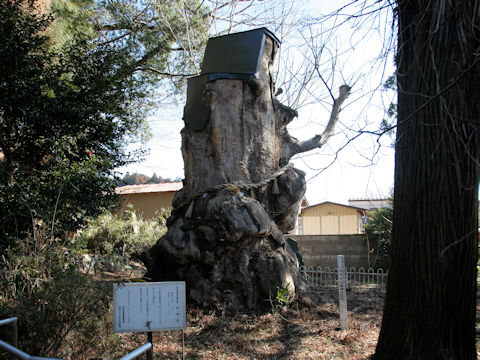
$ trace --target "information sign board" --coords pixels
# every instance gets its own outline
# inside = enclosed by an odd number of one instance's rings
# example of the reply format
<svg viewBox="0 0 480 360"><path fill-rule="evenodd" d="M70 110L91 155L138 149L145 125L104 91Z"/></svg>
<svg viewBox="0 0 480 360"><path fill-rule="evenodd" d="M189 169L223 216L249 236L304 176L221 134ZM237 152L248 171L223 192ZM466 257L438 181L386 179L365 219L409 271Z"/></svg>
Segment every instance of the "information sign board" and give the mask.
<svg viewBox="0 0 480 360"><path fill-rule="evenodd" d="M185 299L185 282L151 282L149 283L124 283L114 284L114 332L149 332L163 330L178 330L185 329L186 322Z"/></svg>

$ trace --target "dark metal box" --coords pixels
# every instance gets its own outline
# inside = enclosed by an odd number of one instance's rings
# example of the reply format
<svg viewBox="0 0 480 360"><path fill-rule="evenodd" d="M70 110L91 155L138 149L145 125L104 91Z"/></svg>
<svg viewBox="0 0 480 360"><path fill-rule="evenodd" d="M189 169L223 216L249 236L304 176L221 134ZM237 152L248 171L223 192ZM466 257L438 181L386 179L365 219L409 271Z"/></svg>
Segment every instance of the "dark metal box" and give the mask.
<svg viewBox="0 0 480 360"><path fill-rule="evenodd" d="M219 79L249 79L258 77L261 58L263 52L266 36L268 36L279 46L280 42L276 36L266 28L259 28L253 30L225 35L217 37L210 38L207 44L201 68L201 75L194 77L188 79L187 98L186 104L184 110L184 120L186 125L194 130L199 130L203 129L207 122L209 117L210 111L208 107L202 103L202 96L205 84L211 81Z"/></svg>
<svg viewBox="0 0 480 360"><path fill-rule="evenodd" d="M265 28L259 28L253 30L225 35L209 39L206 48L201 68L203 74L220 74L224 75L228 78L252 78L257 77L259 69L261 57L265 42L266 36L271 37L279 46L280 42L275 35Z"/></svg>

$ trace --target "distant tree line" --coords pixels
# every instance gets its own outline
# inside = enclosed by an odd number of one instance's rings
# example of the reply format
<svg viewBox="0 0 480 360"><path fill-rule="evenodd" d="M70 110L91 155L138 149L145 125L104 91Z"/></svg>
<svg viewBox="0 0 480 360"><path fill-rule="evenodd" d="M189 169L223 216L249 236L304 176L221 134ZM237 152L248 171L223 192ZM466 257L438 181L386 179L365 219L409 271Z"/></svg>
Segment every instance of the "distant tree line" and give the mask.
<svg viewBox="0 0 480 360"><path fill-rule="evenodd" d="M151 178L143 174L140 174L136 172L131 174L127 171L126 174L118 181L117 186L133 185L144 184L156 184L167 183L178 182L182 180L178 177L172 180L171 178L165 178L158 176L154 172Z"/></svg>

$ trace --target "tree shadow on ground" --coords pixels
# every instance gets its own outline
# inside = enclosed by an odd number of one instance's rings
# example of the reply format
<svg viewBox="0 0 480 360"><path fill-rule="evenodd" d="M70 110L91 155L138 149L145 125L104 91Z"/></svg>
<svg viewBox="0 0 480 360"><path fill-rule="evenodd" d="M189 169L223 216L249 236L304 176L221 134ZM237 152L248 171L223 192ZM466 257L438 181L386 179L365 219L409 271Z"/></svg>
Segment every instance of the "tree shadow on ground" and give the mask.
<svg viewBox="0 0 480 360"><path fill-rule="evenodd" d="M186 345L189 349L187 359L203 359L208 358L208 354L214 352L215 347L221 344L222 352L229 358L262 359L294 359L296 352L302 344L302 340L311 336L321 336L322 332L317 323L306 327L304 322L299 322L294 311L287 311L283 314L279 312L269 314L258 314L224 315L216 317L199 331L186 341ZM319 321L336 317L335 313L324 310L311 312ZM233 331L236 335L234 339L230 335Z"/></svg>
<svg viewBox="0 0 480 360"><path fill-rule="evenodd" d="M226 311L188 307L187 315L187 328L185 332L185 359L333 359L368 360L370 355L374 352L381 320L383 297L369 291L359 294L352 290L348 295L349 319L349 329L339 331L338 293L324 294L322 301L299 305L294 304L288 308L275 308L275 312L265 313L235 313ZM181 359L182 334L177 331L154 333L155 359Z"/></svg>

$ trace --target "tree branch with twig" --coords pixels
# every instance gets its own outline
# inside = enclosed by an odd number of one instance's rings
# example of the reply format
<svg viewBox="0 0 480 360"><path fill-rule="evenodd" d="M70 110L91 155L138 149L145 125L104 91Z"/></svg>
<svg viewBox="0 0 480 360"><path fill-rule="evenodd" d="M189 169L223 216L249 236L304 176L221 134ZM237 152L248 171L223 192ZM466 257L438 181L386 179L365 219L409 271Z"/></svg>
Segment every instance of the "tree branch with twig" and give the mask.
<svg viewBox="0 0 480 360"><path fill-rule="evenodd" d="M316 148L321 148L334 133L341 107L344 102L350 93L351 88L347 85L342 85L339 89L339 96L334 101L328 123L323 133L315 136L309 140L301 141L291 136L285 128L283 136L283 141L284 143L282 155L282 162L287 163L294 155L312 150Z"/></svg>

